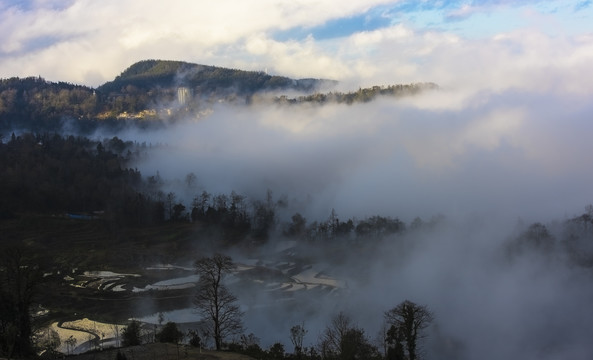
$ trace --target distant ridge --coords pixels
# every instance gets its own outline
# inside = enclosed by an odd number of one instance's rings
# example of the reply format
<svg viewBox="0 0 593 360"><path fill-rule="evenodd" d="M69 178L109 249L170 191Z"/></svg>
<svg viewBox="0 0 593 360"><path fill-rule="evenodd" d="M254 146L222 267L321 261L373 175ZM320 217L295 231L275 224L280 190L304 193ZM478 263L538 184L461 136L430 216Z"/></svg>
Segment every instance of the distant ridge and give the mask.
<svg viewBox="0 0 593 360"><path fill-rule="evenodd" d="M143 60L132 65L113 80L98 87L97 90L104 93L120 92L128 86L132 86L145 91L156 88L188 87L197 93L202 94L220 93L226 90L230 90L239 95L248 95L263 91L282 90L295 90L305 92L311 92L323 85L336 85L336 81L321 79L293 79L286 77L269 75L264 72L249 71L197 64L180 61L162 60Z"/></svg>
<svg viewBox="0 0 593 360"><path fill-rule="evenodd" d="M248 71L169 60L142 60L130 66L114 79L96 88L62 82L50 82L38 77L0 79L0 133L25 130L37 132L56 131L65 127L80 133L91 133L101 126L116 129L130 125L143 128L159 126L163 123L185 119L189 113L196 116L216 103L241 104L263 104L290 105L307 103L321 106L328 103L347 104L369 102L379 97L398 97L414 95L426 91L438 89L437 84L423 83L377 86L344 93L333 90L338 81L322 79L293 79L281 76L273 76L261 71Z"/></svg>

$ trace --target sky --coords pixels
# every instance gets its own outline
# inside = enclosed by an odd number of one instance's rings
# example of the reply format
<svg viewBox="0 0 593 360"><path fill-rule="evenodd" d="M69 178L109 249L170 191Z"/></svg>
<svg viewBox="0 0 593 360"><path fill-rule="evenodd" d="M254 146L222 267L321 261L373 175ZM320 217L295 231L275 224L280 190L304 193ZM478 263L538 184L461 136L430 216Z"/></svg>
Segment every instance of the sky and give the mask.
<svg viewBox="0 0 593 360"><path fill-rule="evenodd" d="M338 5L329 0L259 1L169 1L105 0L1 0L0 5L0 77L41 76L49 80L96 86L111 80L134 62L145 59L168 59L251 70L266 70L270 73L298 78L313 77L330 78L352 86L364 86L369 84L432 81L442 86L455 86L472 81L498 83L506 77L535 76L549 65L574 68L573 80L582 80L578 70L586 70L591 57L593 3L581 0L555 1L544 0L528 1L497 0L493 1L420 1L354 0ZM543 79L531 79L540 86Z"/></svg>

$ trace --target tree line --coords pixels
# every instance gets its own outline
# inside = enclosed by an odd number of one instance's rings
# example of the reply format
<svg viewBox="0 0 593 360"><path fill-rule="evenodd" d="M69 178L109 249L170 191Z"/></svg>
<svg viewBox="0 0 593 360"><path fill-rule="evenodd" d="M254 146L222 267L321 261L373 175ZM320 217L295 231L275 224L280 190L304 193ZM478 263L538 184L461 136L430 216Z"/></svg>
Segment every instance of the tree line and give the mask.
<svg viewBox="0 0 593 360"><path fill-rule="evenodd" d="M162 192L165 182L158 174L145 177L137 170L129 167L130 161L144 155L149 145L126 142L116 137L99 141L77 136L64 136L47 133L38 134L24 133L18 136L13 133L10 137L0 139L0 218L12 218L20 213L77 214L101 214L100 219L116 227L131 227L153 226L169 222L199 223L217 234L229 244L236 244L246 239L265 241L272 232L279 231L287 237L313 239L327 239L354 234L359 237L394 233L404 230L405 224L397 219L376 216L359 221L349 220L341 221L333 211L326 221L307 223L307 219L298 213L293 215L290 222L280 224L277 215L278 208L286 206L285 199L274 199L270 190L264 199L250 199L233 191L229 194L212 194L204 190L195 196L191 204L185 204L172 192ZM195 186L197 176L190 172L184 180L188 187Z"/></svg>
<svg viewBox="0 0 593 360"><path fill-rule="evenodd" d="M304 324L297 324L290 327L288 333L292 349L281 342L276 342L267 348L262 348L256 333L242 334L240 328L231 336L220 338L220 343L215 342L214 349L220 351L231 351L247 355L256 359L273 360L297 359L302 360L414 360L422 358L424 340L427 336L425 331L433 322L434 314L425 306L406 300L384 312L383 317L387 328L379 342L370 338L363 328L357 326L349 315L341 311L333 316L315 343L308 347L303 345L309 331ZM122 332L122 346L134 346L154 341L177 344L183 343L193 347L208 348L208 330L190 329L184 334L173 321L162 325L154 337L150 335L151 328L133 319ZM208 326L207 320L204 326Z"/></svg>
<svg viewBox="0 0 593 360"><path fill-rule="evenodd" d="M0 220L14 217L21 213L64 214L69 213L95 215L98 221L107 222L111 228L156 226L166 223L184 223L200 225L223 245L236 245L244 243L264 243L272 234L310 243L329 243L335 240L347 245L360 244L417 228L432 226L438 217L426 222L418 218L407 224L397 218L377 215L361 219L341 219L333 209L325 220L310 220L297 212L288 219L280 219L278 214L289 205L286 194L275 199L270 189L262 199L253 199L233 191L229 194L214 194L204 190L196 194L190 204L185 202L172 192L164 193L165 180L158 175L144 176L137 170L129 166L131 161L146 155L152 145L124 141L116 137L100 141L78 136L64 136L48 133L23 133L17 136L13 133L8 137L0 136ZM507 251L511 255L534 250L544 253L561 247L575 262L588 267L593 266L593 254L588 249L588 242L593 236L593 208L589 207L585 213L565 221L551 230L546 225L539 223L524 226L524 230L509 245ZM198 180L196 174L190 173L183 179L188 191L196 187Z"/></svg>
<svg viewBox="0 0 593 360"><path fill-rule="evenodd" d="M55 134L43 134L35 135L27 133L17 136L13 133L6 143L0 139L0 196L2 200L0 207L0 215L5 218L13 216L19 212L54 213L104 211L111 208L117 209L118 200L130 194L138 193L134 189L141 184L141 174L137 170L125 167L125 163L132 154L124 152L130 146L119 139L114 138L103 143L85 138L72 136L65 137Z"/></svg>
<svg viewBox="0 0 593 360"><path fill-rule="evenodd" d="M65 126L79 134L90 134L99 128L116 131L127 126L141 128L165 126L165 118L168 122L187 117L189 113L195 113L217 101L251 104L268 98L266 93L288 89L311 92L323 84L333 84L330 80L307 79L295 80L284 77L268 75L262 72L245 71L177 62L149 60L133 65L114 80L96 88L62 82L51 82L39 77L0 79L0 131L24 130L34 132L61 131ZM317 92L292 98L285 96L274 97L272 102L277 104L328 103L341 103L348 104L368 102L380 96L398 97L417 94L423 91L437 89L438 85L431 83L418 83L362 88L352 92ZM178 102L178 91L180 87L187 88L190 95L184 104Z"/></svg>
<svg viewBox="0 0 593 360"><path fill-rule="evenodd" d="M404 84L384 86L374 86L367 88L360 88L356 91L346 92L347 93L339 92L317 93L290 98L283 96L276 97L274 101L279 104L292 104L313 103L317 104L334 103L343 104L364 103L372 101L381 96L388 97L398 97L414 95L424 91L438 89L438 85L431 83L415 83L413 84Z"/></svg>
<svg viewBox="0 0 593 360"><path fill-rule="evenodd" d="M14 78L0 79L0 130L9 131L24 129L31 131L59 131L67 119L80 133L89 133L99 127L120 128L130 122L140 128L161 123L158 116L148 116L150 122L146 122L146 115L136 121L128 117L120 118L122 114L137 113L148 110L157 110L163 107L177 109L177 90L180 86L189 88L197 99L211 101L239 96L246 102L249 97L258 92L285 89L312 91L322 80L312 79L294 80L286 77L269 75L260 71L247 71L194 64L178 61L146 60L132 65L113 80L95 88L63 82L51 82L39 77ZM175 118L176 114L168 112L167 118ZM187 115L182 111L181 116ZM190 108L195 110L196 106Z"/></svg>

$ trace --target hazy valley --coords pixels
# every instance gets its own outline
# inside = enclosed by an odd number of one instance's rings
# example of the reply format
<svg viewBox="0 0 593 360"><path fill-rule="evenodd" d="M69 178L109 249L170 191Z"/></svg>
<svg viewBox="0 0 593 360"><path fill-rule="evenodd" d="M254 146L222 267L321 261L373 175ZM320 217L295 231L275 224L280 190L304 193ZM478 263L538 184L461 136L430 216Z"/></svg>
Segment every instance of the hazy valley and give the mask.
<svg viewBox="0 0 593 360"><path fill-rule="evenodd" d="M0 205L3 356L17 344L10 329L25 320L13 317L13 304L23 300L9 294L27 294L37 349L53 347L42 339L53 330L62 338L55 350L68 354L121 346L122 332L134 318L142 323L141 343L152 343L167 322L172 321L183 331L185 344L190 343L189 330L199 331L203 348L215 347L194 302L200 285L194 262L218 253L228 255L235 265L223 282L237 299L245 327L224 339L227 348L270 359L335 357L324 342L337 316L346 314L351 337L343 341L361 346L355 358L397 358L385 313L408 300L429 309L434 316L423 330L422 355L429 359L522 358L575 357L590 353L593 249L593 213L590 190L591 170L582 155L590 150L587 117L592 107L588 99L557 93L553 96L518 90L466 93L429 83L389 84L346 90L333 80L291 78L179 62L150 60L136 63L112 81L95 88L34 78L0 80ZM293 347L291 328L303 326L302 354ZM15 278L30 280L35 291L15 285ZM279 354L277 344L282 344L286 353Z"/></svg>

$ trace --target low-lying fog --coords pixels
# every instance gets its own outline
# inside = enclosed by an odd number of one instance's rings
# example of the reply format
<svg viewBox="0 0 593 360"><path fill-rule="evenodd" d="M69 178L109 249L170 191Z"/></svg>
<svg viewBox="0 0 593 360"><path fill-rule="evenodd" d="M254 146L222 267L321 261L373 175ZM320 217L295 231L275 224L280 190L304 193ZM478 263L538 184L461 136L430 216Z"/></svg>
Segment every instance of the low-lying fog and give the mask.
<svg viewBox="0 0 593 360"><path fill-rule="evenodd" d="M303 322L309 331L304 343L311 346L336 310L345 310L373 339L380 331L383 313L405 299L430 307L437 316L426 347L428 358L499 359L582 359L593 353L590 336L593 332L593 293L591 269L571 264L558 242L553 256L527 252L509 259L504 244L516 235L518 223L544 222L558 238L563 234L551 224L584 213L584 207L593 201L591 155L593 151L591 115L593 102L583 95L512 90L461 95L446 88L415 97L398 100L382 99L368 104L311 106L216 106L209 116L180 123L158 132L120 134L120 138L167 144L136 165L145 176L158 174L168 182L164 191L173 191L189 207L194 196L203 190L216 194L235 191L253 198L263 198L269 188L276 198L286 195L288 206L280 215L286 220L298 211L310 221L325 221L333 208L341 219L377 215L398 217L409 224L417 215L425 220L441 213L447 219L434 229L411 233L381 244L358 279L344 268L335 270L335 276L348 282L347 296L328 296L314 305L320 313L302 312L281 313L251 312L246 318L247 331L255 333L266 346L280 339L291 350L287 335L291 326ZM182 180L190 172L197 174L197 185L189 190Z"/></svg>
<svg viewBox="0 0 593 360"><path fill-rule="evenodd" d="M211 115L150 133L120 135L126 139L168 144L168 148L153 153L137 167L146 176L158 173L165 179L183 179L190 171L197 175L198 188L189 190L172 184L164 191L173 191L189 205L194 195L203 189L215 194L235 192L260 199L269 188L276 197L287 196L294 211L299 211L308 218L326 218L333 207L342 218L377 215L396 216L408 222L417 216L424 218L440 213L448 216L476 214L514 219L520 217L542 221L579 212L592 200L590 185L593 173L589 156L593 147L590 137L593 126L589 117L593 109L593 102L586 96L519 92L481 93L461 97L453 91L445 89L420 96L398 100L386 99L359 105L291 106L217 106Z"/></svg>

